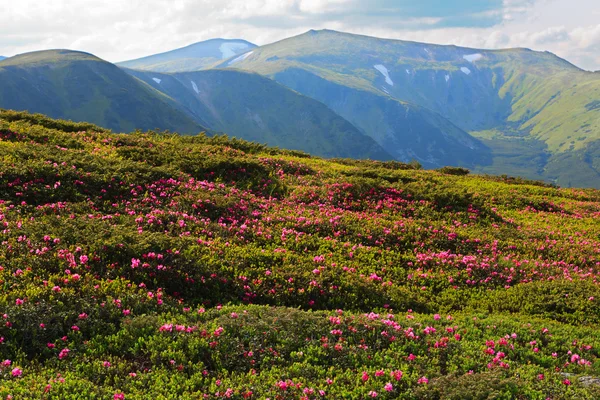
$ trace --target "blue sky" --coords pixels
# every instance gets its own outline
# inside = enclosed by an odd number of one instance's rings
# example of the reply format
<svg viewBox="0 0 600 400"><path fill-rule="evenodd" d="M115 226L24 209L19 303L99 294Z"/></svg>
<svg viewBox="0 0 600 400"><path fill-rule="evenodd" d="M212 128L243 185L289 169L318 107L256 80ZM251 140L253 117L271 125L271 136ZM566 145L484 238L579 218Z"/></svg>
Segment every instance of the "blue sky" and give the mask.
<svg viewBox="0 0 600 400"><path fill-rule="evenodd" d="M36 0L2 0L0 6L3 22L0 26L0 55L8 56L29 51L52 48L67 48L87 51L114 62L164 51L199 41L217 37L245 39L260 45L275 41L313 29L330 29L382 37L484 48L524 47L551 51L585 69L600 70L600 0L55 0L44 2Z"/></svg>

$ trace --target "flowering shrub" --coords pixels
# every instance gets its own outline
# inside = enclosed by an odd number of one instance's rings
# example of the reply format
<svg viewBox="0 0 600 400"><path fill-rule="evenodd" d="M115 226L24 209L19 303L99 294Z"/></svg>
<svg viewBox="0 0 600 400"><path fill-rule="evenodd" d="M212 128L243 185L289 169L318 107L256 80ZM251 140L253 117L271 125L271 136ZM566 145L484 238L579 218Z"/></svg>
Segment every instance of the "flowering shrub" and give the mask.
<svg viewBox="0 0 600 400"><path fill-rule="evenodd" d="M109 398L117 399L174 398L296 399L344 398L365 399L600 398L600 388L592 383L600 374L598 327L600 323L600 191L561 189L524 180L474 176L457 167L425 172L416 164L351 160L324 160L225 137L183 137L153 132L116 135L90 125L54 120L38 115L0 111L0 382L0 398Z"/></svg>

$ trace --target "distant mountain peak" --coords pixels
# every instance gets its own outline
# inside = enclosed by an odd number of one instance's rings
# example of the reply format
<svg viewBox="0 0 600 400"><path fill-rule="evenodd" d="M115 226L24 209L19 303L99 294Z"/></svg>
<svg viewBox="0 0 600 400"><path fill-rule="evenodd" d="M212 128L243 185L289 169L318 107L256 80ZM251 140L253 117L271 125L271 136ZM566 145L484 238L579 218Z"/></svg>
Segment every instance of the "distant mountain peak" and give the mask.
<svg viewBox="0 0 600 400"><path fill-rule="evenodd" d="M58 62L94 61L99 62L106 62L92 54L84 52L65 49L55 49L51 50L44 50L20 54L13 57L4 59L1 66L9 66L39 64L50 64Z"/></svg>
<svg viewBox="0 0 600 400"><path fill-rule="evenodd" d="M133 69L144 70L159 72L186 72L204 69L216 63L239 55L257 47L257 46L243 39L227 39L217 38L191 44L187 46L169 51L152 55L137 59L118 63L119 66Z"/></svg>
<svg viewBox="0 0 600 400"><path fill-rule="evenodd" d="M501 53L508 52L521 53L547 57L566 66L579 69L575 65L551 52L547 51L538 51L527 48L523 48L519 47L515 48L497 49L487 49L470 47L458 46L451 44L438 44L392 38L382 38L378 37L326 29L316 30L312 29L304 33L284 40L285 41L299 39L310 37L320 38L325 36L330 37L333 41L336 37L341 40L345 39L348 40L375 41L379 43L386 43L392 45L410 45L428 49L453 50L471 53ZM329 45L335 45L335 42Z"/></svg>

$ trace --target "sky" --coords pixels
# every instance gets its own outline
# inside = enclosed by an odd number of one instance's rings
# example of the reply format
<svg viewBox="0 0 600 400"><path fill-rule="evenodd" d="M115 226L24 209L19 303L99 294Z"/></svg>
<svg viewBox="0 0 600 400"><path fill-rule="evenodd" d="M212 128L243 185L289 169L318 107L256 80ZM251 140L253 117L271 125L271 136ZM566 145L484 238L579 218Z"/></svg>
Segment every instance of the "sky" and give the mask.
<svg viewBox="0 0 600 400"><path fill-rule="evenodd" d="M36 50L59 48L87 51L113 63L170 50L200 41L215 38L245 39L260 46L314 29L329 29L378 37L481 48L524 47L542 51L550 51L586 70L600 70L600 0L49 0L0 0L0 55L8 56Z"/></svg>

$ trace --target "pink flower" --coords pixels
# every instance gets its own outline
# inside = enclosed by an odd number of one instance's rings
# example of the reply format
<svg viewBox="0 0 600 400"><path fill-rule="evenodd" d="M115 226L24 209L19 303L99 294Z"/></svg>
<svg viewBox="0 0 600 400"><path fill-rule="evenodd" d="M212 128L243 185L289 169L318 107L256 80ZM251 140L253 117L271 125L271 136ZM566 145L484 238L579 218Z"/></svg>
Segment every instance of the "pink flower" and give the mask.
<svg viewBox="0 0 600 400"><path fill-rule="evenodd" d="M397 381L401 380L402 376L403 376L403 372L399 370L395 370L397 371L392 371L389 375Z"/></svg>
<svg viewBox="0 0 600 400"><path fill-rule="evenodd" d="M419 384L428 384L429 382L428 377L427 379L424 375L423 377L419 378L417 382Z"/></svg>
<svg viewBox="0 0 600 400"><path fill-rule="evenodd" d="M368 381L369 377L368 373L365 370L362 374L361 378L363 382L364 382Z"/></svg>
<svg viewBox="0 0 600 400"><path fill-rule="evenodd" d="M432 334L436 332L436 329L430 326L427 327L422 331L426 334Z"/></svg>
<svg viewBox="0 0 600 400"><path fill-rule="evenodd" d="M287 390L288 386L288 385L285 381L281 381L277 383L278 388L282 390Z"/></svg>
<svg viewBox="0 0 600 400"><path fill-rule="evenodd" d="M571 357L571 363L577 363L577 362L580 358L581 357L577 354L573 354Z"/></svg>
<svg viewBox="0 0 600 400"><path fill-rule="evenodd" d="M104 367L107 368L111 366L111 363L108 361L104 361L103 364Z"/></svg>
<svg viewBox="0 0 600 400"><path fill-rule="evenodd" d="M20 368L16 367L11 371L11 375L14 377L20 377L22 374L22 370Z"/></svg>
<svg viewBox="0 0 600 400"><path fill-rule="evenodd" d="M113 400L123 400L125 399L125 395L122 393L116 393L115 395L114 393Z"/></svg>
<svg viewBox="0 0 600 400"><path fill-rule="evenodd" d="M378 393L375 391L371 391L367 394L371 397L374 398L378 396Z"/></svg>
<svg viewBox="0 0 600 400"><path fill-rule="evenodd" d="M218 327L214 332L214 336L217 337L218 337L224 332L224 328L220 327Z"/></svg>
<svg viewBox="0 0 600 400"><path fill-rule="evenodd" d="M384 387L385 390L389 392L393 391L394 390L393 385L393 384L388 382Z"/></svg>
<svg viewBox="0 0 600 400"><path fill-rule="evenodd" d="M59 359L61 360L67 357L70 351L68 348L66 348L61 350L58 356Z"/></svg>

